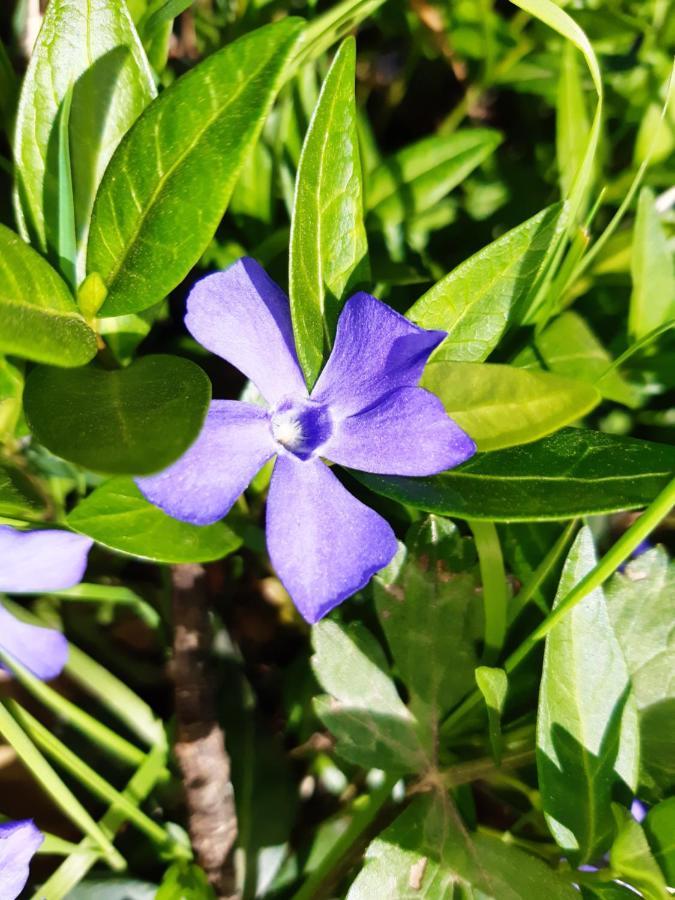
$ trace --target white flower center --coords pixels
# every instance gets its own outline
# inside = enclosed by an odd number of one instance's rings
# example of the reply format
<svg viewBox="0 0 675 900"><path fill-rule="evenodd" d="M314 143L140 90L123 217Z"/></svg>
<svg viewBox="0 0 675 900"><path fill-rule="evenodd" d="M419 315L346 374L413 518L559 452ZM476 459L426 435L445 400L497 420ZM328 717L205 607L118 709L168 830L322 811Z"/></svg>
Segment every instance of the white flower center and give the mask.
<svg viewBox="0 0 675 900"><path fill-rule="evenodd" d="M273 417L271 424L273 437L279 443L291 451L296 451L301 449L304 441L303 430L300 422L293 411L289 410L278 414Z"/></svg>

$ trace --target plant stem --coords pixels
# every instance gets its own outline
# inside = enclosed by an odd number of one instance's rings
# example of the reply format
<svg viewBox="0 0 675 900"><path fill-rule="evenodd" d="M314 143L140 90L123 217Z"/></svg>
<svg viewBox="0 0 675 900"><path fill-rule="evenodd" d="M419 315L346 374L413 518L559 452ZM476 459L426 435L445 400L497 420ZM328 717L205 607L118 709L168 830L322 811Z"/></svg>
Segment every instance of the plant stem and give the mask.
<svg viewBox="0 0 675 900"><path fill-rule="evenodd" d="M496 527L493 522L472 520L468 522L474 536L478 553L482 584L485 621L484 636L484 665L491 665L497 660L503 646L506 634L508 598L507 584L502 552Z"/></svg>
<svg viewBox="0 0 675 900"><path fill-rule="evenodd" d="M578 518L570 521L565 529L537 567L530 578L513 599L509 612L509 623L513 622L539 589L557 562L570 544L579 523ZM539 607L546 616L549 611L542 600L542 606Z"/></svg>

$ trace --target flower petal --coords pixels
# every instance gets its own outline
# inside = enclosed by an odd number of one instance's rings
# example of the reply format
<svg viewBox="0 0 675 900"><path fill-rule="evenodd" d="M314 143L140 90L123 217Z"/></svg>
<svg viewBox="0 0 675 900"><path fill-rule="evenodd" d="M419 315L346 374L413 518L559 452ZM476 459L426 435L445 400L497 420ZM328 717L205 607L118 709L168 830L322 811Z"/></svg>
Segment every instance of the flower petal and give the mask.
<svg viewBox="0 0 675 900"><path fill-rule="evenodd" d="M86 568L88 553L93 543L91 539L68 531L50 530L21 531L9 526L0 526L0 592L11 593L37 593L68 588L80 582Z"/></svg>
<svg viewBox="0 0 675 900"><path fill-rule="evenodd" d="M0 897L4 900L16 900L23 889L28 879L30 861L44 840L42 833L37 829L32 820L23 820L10 822L0 825Z"/></svg>
<svg viewBox="0 0 675 900"><path fill-rule="evenodd" d="M266 411L255 405L238 401L213 401L201 432L197 439L184 455L164 471L154 475L136 479L136 484L147 499L175 518L197 525L210 524L224 517L257 472L277 452L270 430Z"/></svg>
<svg viewBox="0 0 675 900"><path fill-rule="evenodd" d="M351 297L345 305L339 319L333 351L312 392L312 399L330 404L332 409L340 415L351 415L372 405L397 388L417 385L428 357L446 336L446 332L425 330L415 325L385 304L365 293L360 292Z"/></svg>
<svg viewBox="0 0 675 900"><path fill-rule="evenodd" d="M68 654L68 644L64 635L55 630L25 623L16 618L0 604L0 647L42 680L49 680L59 675L67 662Z"/></svg>
<svg viewBox="0 0 675 900"><path fill-rule="evenodd" d="M331 437L321 450L322 455L339 464L371 473L410 476L432 475L458 465L473 455L476 449L474 442L447 414L440 400L433 394L419 387L408 387L393 391L378 404L356 414L335 422Z"/></svg>
<svg viewBox="0 0 675 900"><path fill-rule="evenodd" d="M186 326L195 339L206 348L229 362L253 381L265 399L272 405L288 393L306 396L307 391L295 351L288 298L254 259L242 258L225 270L203 278L192 288L187 303Z"/></svg>
<svg viewBox="0 0 675 900"><path fill-rule="evenodd" d="M317 459L300 461L287 456L279 456L273 473L267 504L267 545L272 562L280 578L303 617L312 624L366 584L374 573L389 563L398 548L392 529L384 519L351 495L324 463Z"/></svg>

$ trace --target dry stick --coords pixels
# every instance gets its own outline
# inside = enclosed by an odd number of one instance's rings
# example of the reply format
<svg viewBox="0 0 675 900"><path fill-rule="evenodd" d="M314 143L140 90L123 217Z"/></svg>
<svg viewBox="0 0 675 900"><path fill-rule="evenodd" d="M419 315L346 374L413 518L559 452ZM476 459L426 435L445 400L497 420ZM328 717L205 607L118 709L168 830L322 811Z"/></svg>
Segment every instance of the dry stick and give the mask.
<svg viewBox="0 0 675 900"><path fill-rule="evenodd" d="M175 754L181 770L188 813L188 826L193 849L219 899L237 897L236 877L232 850L237 836L237 822L233 790L230 778L230 761L225 746L223 732L217 721L212 684L209 674L209 656L211 637L207 597L203 568L195 563L172 566L174 645L172 669L175 686L176 733Z"/></svg>

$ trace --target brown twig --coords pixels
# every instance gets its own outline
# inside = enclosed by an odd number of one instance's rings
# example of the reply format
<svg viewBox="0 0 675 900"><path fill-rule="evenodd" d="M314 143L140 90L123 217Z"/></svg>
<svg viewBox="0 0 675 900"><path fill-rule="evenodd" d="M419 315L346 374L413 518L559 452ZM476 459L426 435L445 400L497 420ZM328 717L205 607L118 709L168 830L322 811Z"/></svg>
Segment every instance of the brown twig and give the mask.
<svg viewBox="0 0 675 900"><path fill-rule="evenodd" d="M236 878L232 851L237 835L237 820L230 774L230 761L225 746L223 732L217 722L212 685L209 675L209 657L211 635L203 567L193 563L172 566L174 635L173 674L175 689L176 730L175 753L182 773L188 816L188 826L193 849L219 899L237 897Z"/></svg>

